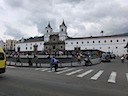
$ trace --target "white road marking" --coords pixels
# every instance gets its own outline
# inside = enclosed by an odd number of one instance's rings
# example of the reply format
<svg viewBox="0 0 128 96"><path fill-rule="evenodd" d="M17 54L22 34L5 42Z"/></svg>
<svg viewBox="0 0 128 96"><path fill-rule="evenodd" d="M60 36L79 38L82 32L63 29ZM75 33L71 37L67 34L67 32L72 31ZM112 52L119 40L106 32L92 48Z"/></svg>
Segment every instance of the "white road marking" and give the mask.
<svg viewBox="0 0 128 96"><path fill-rule="evenodd" d="M50 69L46 68L40 71L46 71Z"/></svg>
<svg viewBox="0 0 128 96"><path fill-rule="evenodd" d="M63 67L65 68L58 68L57 71L61 71L62 70L67 69L67 67ZM53 72L55 71L51 71L49 67L49 71L46 72ZM54 69L53 68L53 70L54 70Z"/></svg>
<svg viewBox="0 0 128 96"><path fill-rule="evenodd" d="M45 68L43 68L35 68L35 70L41 70Z"/></svg>
<svg viewBox="0 0 128 96"><path fill-rule="evenodd" d="M10 66L6 66L6 68L15 68L17 67Z"/></svg>
<svg viewBox="0 0 128 96"><path fill-rule="evenodd" d="M77 75L77 77L83 77L88 74L92 72L94 70L90 69L92 70L89 70L81 74Z"/></svg>
<svg viewBox="0 0 128 96"><path fill-rule="evenodd" d="M76 68L72 68L70 69L65 70L58 72L55 73L59 74L69 71L74 70Z"/></svg>
<svg viewBox="0 0 128 96"><path fill-rule="evenodd" d="M104 71L102 70L99 71L99 72L92 77L90 78L93 80L97 80Z"/></svg>
<svg viewBox="0 0 128 96"><path fill-rule="evenodd" d="M70 75L74 74L83 70L84 69L77 69L79 70L73 71L71 72L66 74L66 75Z"/></svg>
<svg viewBox="0 0 128 96"><path fill-rule="evenodd" d="M112 72L110 75L109 80L108 78L108 82L112 83L116 83L116 79L117 73L116 72Z"/></svg>
<svg viewBox="0 0 128 96"><path fill-rule="evenodd" d="M126 73L126 76L128 82L128 73Z"/></svg>
<svg viewBox="0 0 128 96"><path fill-rule="evenodd" d="M48 71L46 72L54 72L50 70Z"/></svg>
<svg viewBox="0 0 128 96"><path fill-rule="evenodd" d="M65 67L63 68L58 68L57 71L59 71L64 70L69 68Z"/></svg>

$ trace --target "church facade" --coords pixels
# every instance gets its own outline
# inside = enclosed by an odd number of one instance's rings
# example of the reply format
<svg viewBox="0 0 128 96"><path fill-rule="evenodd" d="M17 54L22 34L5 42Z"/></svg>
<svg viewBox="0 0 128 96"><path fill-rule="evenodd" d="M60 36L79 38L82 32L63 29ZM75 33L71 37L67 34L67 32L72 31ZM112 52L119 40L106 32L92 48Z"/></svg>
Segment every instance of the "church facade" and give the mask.
<svg viewBox="0 0 128 96"><path fill-rule="evenodd" d="M15 45L15 51L24 52L29 52L38 51L36 52L42 51L46 51L44 52L49 53L61 51L70 51L74 50L78 48L80 50L85 50L90 49L90 50L94 49L99 50L106 52L110 52L120 56L127 53L127 48L124 48L126 45L128 41L128 33L124 34L115 35L107 36L97 36L85 37L87 36L82 37L72 38L73 37L68 37L67 32L67 27L64 21L63 21L61 25L59 27L59 31L57 32L53 32L53 30L49 22L46 28L45 26L45 31L43 36L39 37L36 37L27 39L23 39Z"/></svg>
<svg viewBox="0 0 128 96"><path fill-rule="evenodd" d="M55 52L64 51L65 49L65 40L67 37L67 27L64 22L65 21L63 21L59 28L60 28L60 31L58 32L53 32L52 28L49 22L48 26L45 28L44 39L44 51L48 53L48 54L51 53Z"/></svg>

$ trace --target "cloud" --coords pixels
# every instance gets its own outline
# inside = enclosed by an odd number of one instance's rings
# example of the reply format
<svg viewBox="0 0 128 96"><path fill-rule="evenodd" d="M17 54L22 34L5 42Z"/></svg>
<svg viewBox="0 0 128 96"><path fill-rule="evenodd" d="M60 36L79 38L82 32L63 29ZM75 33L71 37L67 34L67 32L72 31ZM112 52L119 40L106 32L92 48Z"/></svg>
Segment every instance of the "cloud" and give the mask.
<svg viewBox="0 0 128 96"><path fill-rule="evenodd" d="M19 38L26 37L25 34L24 34L19 30L15 28L13 28L10 26L6 25L6 32L5 30L4 35L7 35L12 37L13 38L17 39L18 41Z"/></svg>
<svg viewBox="0 0 128 96"><path fill-rule="evenodd" d="M5 3L10 6L14 8L17 8L22 6L23 5L23 1L21 0L4 0Z"/></svg>
<svg viewBox="0 0 128 96"><path fill-rule="evenodd" d="M126 0L4 0L1 4L1 0L0 2L0 9L2 14L0 17L0 22L5 23L2 25L5 25L7 29L15 29L23 35L22 33L25 33L27 28L25 27L31 28L33 27L37 29L34 35L38 33L43 35L44 31L45 33L45 28L47 25L49 21L52 27L55 32L59 31L59 26L62 22L64 18L65 23L67 26L68 30L68 34L73 37L76 36L81 36L79 37L85 36L96 35L100 35L100 31L104 29L104 35L111 34L115 34L128 32L128 27L127 29L128 23L128 18L127 20L128 14L128 3L126 3ZM8 33L9 36L9 34L15 38L19 38L14 33L12 34ZM7 22L9 27L7 27ZM32 32L27 32L30 33Z"/></svg>

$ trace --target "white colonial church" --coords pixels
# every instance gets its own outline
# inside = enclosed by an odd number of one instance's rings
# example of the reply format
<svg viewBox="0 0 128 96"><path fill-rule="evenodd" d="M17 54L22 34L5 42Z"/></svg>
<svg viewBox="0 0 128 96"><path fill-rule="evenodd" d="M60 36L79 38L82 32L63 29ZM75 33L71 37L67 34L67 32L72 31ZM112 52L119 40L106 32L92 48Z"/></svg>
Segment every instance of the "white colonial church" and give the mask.
<svg viewBox="0 0 128 96"><path fill-rule="evenodd" d="M58 35L60 41L64 41L65 42L64 46L65 48L63 49L68 50L74 50L75 48L79 48L81 50L93 49L97 49L105 52L111 52L117 55L122 56L120 55L125 54L127 53L127 49L123 47L127 46L126 45L128 41L128 33L124 34L120 34L108 36L98 36L92 37L94 36L89 37L83 36L85 37L76 37L78 38L69 37L67 34L67 27L64 21L63 21L61 25L58 27L60 28L59 32L53 32L53 30L50 24L50 22L45 29L45 31L44 35L40 37L36 37L25 39L20 40L20 42L15 45L15 51L21 50L19 51L21 52L25 52L34 51L35 46L37 46L37 51L44 51L44 43L49 41L51 37L49 36L54 35ZM61 47L63 47L62 45ZM54 39L53 40L54 42Z"/></svg>

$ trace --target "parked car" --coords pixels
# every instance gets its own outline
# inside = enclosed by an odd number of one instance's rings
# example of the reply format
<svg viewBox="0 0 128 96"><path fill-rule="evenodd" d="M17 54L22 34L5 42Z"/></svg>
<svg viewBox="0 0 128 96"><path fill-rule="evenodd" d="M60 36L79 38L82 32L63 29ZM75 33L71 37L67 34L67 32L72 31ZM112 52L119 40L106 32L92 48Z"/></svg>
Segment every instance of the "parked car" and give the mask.
<svg viewBox="0 0 128 96"><path fill-rule="evenodd" d="M85 62L85 66L90 65L98 64L101 63L101 59L99 55L97 54L88 54L90 55L86 55L84 60Z"/></svg>
<svg viewBox="0 0 128 96"><path fill-rule="evenodd" d="M110 62L111 60L111 55L108 53L102 53L101 60L103 62Z"/></svg>
<svg viewBox="0 0 128 96"><path fill-rule="evenodd" d="M111 53L110 56L111 54L111 59L115 59L116 55L115 57L115 54Z"/></svg>

